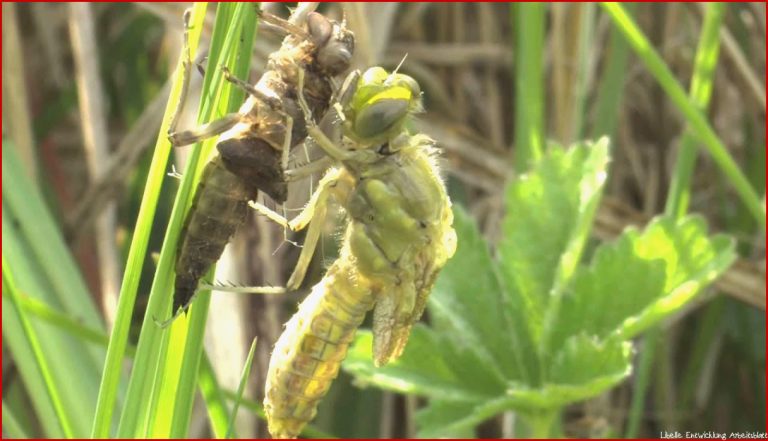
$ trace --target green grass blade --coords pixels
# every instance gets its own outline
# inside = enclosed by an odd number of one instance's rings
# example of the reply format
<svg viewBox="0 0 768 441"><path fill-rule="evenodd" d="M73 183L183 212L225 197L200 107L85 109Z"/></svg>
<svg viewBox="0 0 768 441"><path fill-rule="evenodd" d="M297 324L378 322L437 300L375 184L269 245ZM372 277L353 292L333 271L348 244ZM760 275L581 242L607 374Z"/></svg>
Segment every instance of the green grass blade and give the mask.
<svg viewBox="0 0 768 441"><path fill-rule="evenodd" d="M4 437L7 435L12 438L21 439L26 439L31 437L25 431L23 426L15 415L15 411L5 404L5 399L2 404L2 421Z"/></svg>
<svg viewBox="0 0 768 441"><path fill-rule="evenodd" d="M224 400L224 394L217 381L210 361L206 354L202 356L200 370L198 377L198 383L202 395L205 402L211 424L211 428L215 438L222 439L226 437L229 422L228 409Z"/></svg>
<svg viewBox="0 0 768 441"><path fill-rule="evenodd" d="M580 16L579 23L578 66L576 77L577 84L575 88L576 94L576 98L574 101L575 111L574 116L575 120L573 126L575 129L575 136L573 140L568 140L569 143L582 138L585 130L584 123L586 112L586 105L588 94L588 81L591 70L590 64L594 58L590 50L594 37L594 33L596 10L596 6L591 3L585 3L580 5L579 12Z"/></svg>
<svg viewBox="0 0 768 441"><path fill-rule="evenodd" d="M661 57L653 48L649 41L620 4L612 2L606 2L601 5L625 36L637 54L681 113L683 113L694 132L733 186L741 199L764 231L766 226L765 212L759 197L710 125L705 117L693 102L688 99L684 90Z"/></svg>
<svg viewBox="0 0 768 441"><path fill-rule="evenodd" d="M40 374L44 380L49 399L58 419L58 422L65 437L71 438L73 434L72 424L69 416L65 410L62 402L58 388L55 382L47 359L41 347L37 334L33 328L28 317L20 304L19 297L13 278L11 269L6 261L5 255L2 256L2 283L3 291L8 297L15 313L19 319L29 346L34 354Z"/></svg>
<svg viewBox="0 0 768 441"><path fill-rule="evenodd" d="M541 157L544 146L545 129L544 124L544 108L543 63L545 24L545 5L541 3L521 3L516 6L517 21L513 27L517 29L515 45L516 50L515 55L516 82L515 89L515 168L517 172L523 172L529 169L531 165Z"/></svg>
<svg viewBox="0 0 768 441"><path fill-rule="evenodd" d="M602 136L607 136L612 139L617 126L624 89L625 77L629 55L629 47L625 39L615 27L611 32L607 54L605 58L605 68L596 85L597 89L595 111L595 118L591 134L592 139L596 139ZM625 4L626 9L630 15L635 8L634 4Z"/></svg>
<svg viewBox="0 0 768 441"><path fill-rule="evenodd" d="M102 329L95 328L84 325L81 321L74 319L70 316L60 312L52 308L47 304L37 299L20 294L19 299L20 304L25 311L67 332L81 341L95 343L106 347L109 341L109 339Z"/></svg>
<svg viewBox="0 0 768 441"><path fill-rule="evenodd" d="M720 44L720 28L726 8L720 3L709 3L706 7L701 35L695 59L694 68L689 94L693 104L703 111L708 107L713 87L713 78L717 64ZM684 216L687 211L690 201L690 183L697 157L697 139L692 129L688 128L683 135L665 209L666 213L680 218Z"/></svg>
<svg viewBox="0 0 768 441"><path fill-rule="evenodd" d="M145 436L149 438L156 438L167 437L172 428L177 403L173 401L180 386L178 379L183 363L184 348L187 342L190 316L184 315L177 318L164 335L162 341L162 345L159 349L159 357L155 374L156 382L153 387L145 428Z"/></svg>
<svg viewBox="0 0 768 441"><path fill-rule="evenodd" d="M95 423L93 433L95 437L107 437L116 398L116 387L127 337L132 312L141 271L141 266L145 258L149 233L152 226L160 188L164 180L171 146L165 137L180 94L183 78L180 59L168 105L156 146L144 195L139 212L136 231L129 253L128 264L121 291L115 328L112 334L110 348L115 345L114 354L108 360L104 375L103 390L105 404L104 413ZM159 295L154 297L154 309L151 297L140 340L140 346L144 340L144 351L138 349L118 432L124 437L134 436L140 419L140 413L145 407L145 395L139 393L153 377L154 368L150 368L158 359L152 349L160 346L159 332L154 323L152 314L156 314ZM190 50L194 53L198 43L207 4L198 2L193 8L190 20L189 40ZM156 289L155 282L152 290ZM151 332L144 332L149 328Z"/></svg>
<svg viewBox="0 0 768 441"><path fill-rule="evenodd" d="M226 438L229 439L236 435L234 435L235 424L237 412L239 408L251 369L256 347L257 339L254 338L251 345L243 370L240 381L238 386L237 395L228 425Z"/></svg>
<svg viewBox="0 0 768 441"><path fill-rule="evenodd" d="M203 339L209 306L210 292L207 292L196 301L197 305L190 318L189 334L184 349L182 365L179 374L179 384L174 401L174 412L171 433L171 437L182 437L186 436L189 425L195 394L195 387L197 383L198 368L203 351ZM235 75L239 78L246 78L250 70L250 62L257 22L256 17L256 9L253 4L243 3L237 3L232 10L232 19L223 44L222 53L222 59L226 56L227 64ZM223 93L221 103L227 105L219 111L226 113L236 111L243 99L242 92L236 88L229 87Z"/></svg>
<svg viewBox="0 0 768 441"><path fill-rule="evenodd" d="M93 343L106 348L109 342L109 336L101 330L86 326L79 321L52 308L46 304L33 298L23 296L19 297L20 303L25 310L36 317L76 337L82 341ZM216 379L210 362L205 354L203 353L198 380L200 391L206 403L213 433L217 439L225 438L229 419L227 407L224 401L224 395ZM135 347L130 345L126 349L126 356L133 357L135 353Z"/></svg>
<svg viewBox="0 0 768 441"><path fill-rule="evenodd" d="M306 425L301 434L302 437L314 439L333 439L337 437L315 428L310 425ZM241 398L239 401L240 404L258 416L263 420L267 420L262 406L258 403L252 400ZM233 401L238 401L238 395L236 391L223 389L223 392L226 398Z"/></svg>
<svg viewBox="0 0 768 441"><path fill-rule="evenodd" d="M135 366L129 385L126 407L118 429L118 436L168 436L171 432L181 437L187 429L194 397L194 390L202 345L202 337L207 316L208 293L201 293L189 311L188 321L173 323L170 333L158 327L155 320L164 320L169 316L173 286L173 268L175 252L182 228L185 214L192 200L193 189L206 162L215 144L215 138L204 142L201 148L193 148L177 195L162 248L137 351ZM217 16L209 52L209 66L204 83L212 85L202 95L199 123L207 122L237 108L230 95L231 85L223 80L222 70L217 67L226 63L235 72L242 71L225 61L235 59L232 54L238 50L244 20L251 5L236 3L223 3L218 5ZM174 349L183 348L184 355L169 353L163 349L169 347L169 333L176 339L185 339L182 346L177 340L171 343ZM160 416L151 410L173 408L173 414ZM182 326L184 332L176 333L173 327ZM249 64L250 58L236 62ZM175 365L181 355L182 361L180 366Z"/></svg>
<svg viewBox="0 0 768 441"><path fill-rule="evenodd" d="M106 438L110 436L110 429L117 399L117 394L130 325L143 264L146 258L147 247L162 184L165 178L168 159L171 147L166 135L174 111L181 92L182 82L182 63L180 58L177 68L168 103L154 151L143 198L140 207L136 225L128 255L124 277L120 292L115 322L110 338L93 427L91 435L96 438ZM193 7L190 22L189 41L191 54L195 52L201 32L207 3L198 3Z"/></svg>
<svg viewBox="0 0 768 441"><path fill-rule="evenodd" d="M632 397L628 417L627 426L625 437L630 439L638 437L645 412L645 395L651 380L651 373L653 370L653 356L646 356L639 359L638 374L635 378ZM663 337L661 330L657 327L649 330L643 339L642 354L656 354L659 339Z"/></svg>
<svg viewBox="0 0 768 441"><path fill-rule="evenodd" d="M3 257L11 266L17 291L58 308L92 327L103 327L96 307L58 227L37 186L33 184L19 163L13 143L4 139L3 146ZM105 353L102 348L86 344L35 320L30 321L49 365L56 368L51 373L70 421L74 437L87 435L91 425L98 391L98 381ZM58 419L48 397L46 381L39 373L36 356L29 345L21 320L10 303L10 298L3 297L3 343L15 359L26 394L30 397L33 410L42 427L42 433L49 437L63 437ZM32 413L9 405L20 414Z"/></svg>

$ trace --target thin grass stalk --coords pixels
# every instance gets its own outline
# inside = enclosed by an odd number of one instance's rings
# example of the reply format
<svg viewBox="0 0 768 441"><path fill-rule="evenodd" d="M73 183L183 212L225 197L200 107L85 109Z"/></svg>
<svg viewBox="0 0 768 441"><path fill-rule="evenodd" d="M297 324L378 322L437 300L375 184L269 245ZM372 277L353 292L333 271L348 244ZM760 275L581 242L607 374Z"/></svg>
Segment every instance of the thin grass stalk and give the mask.
<svg viewBox="0 0 768 441"><path fill-rule="evenodd" d="M112 331L102 382L92 436L98 438L105 438L110 436L109 432L112 416L114 412L121 369L142 266L146 258L147 245L162 184L164 180L171 146L167 138L167 131L182 89L183 79L182 59L180 59L177 68L168 104L159 133L151 163L144 195L140 207L135 231L129 251L127 264L118 304L118 310L114 327ZM190 52L196 51L201 32L207 3L197 3L192 9L190 20L189 40ZM146 354L142 363L148 363Z"/></svg>
<svg viewBox="0 0 768 441"><path fill-rule="evenodd" d="M719 352L719 346L718 341L721 337L724 322L723 318L726 312L727 302L726 298L721 296L710 302L702 313L694 333L695 337L690 353L685 365L680 383L680 408L685 414L696 415L694 408L696 397L700 390L702 376L706 373L709 364L707 360L711 355Z"/></svg>
<svg viewBox="0 0 768 441"><path fill-rule="evenodd" d="M236 417L245 389L247 383L249 378L255 352L257 341L256 337L253 340L243 368L240 380L236 394L237 399L235 401L228 425L226 437L228 439L236 436L234 433Z"/></svg>
<svg viewBox="0 0 768 441"><path fill-rule="evenodd" d="M515 170L519 173L525 172L536 161L542 156L545 132L544 121L544 99L543 54L545 27L545 5L541 3L521 3L515 6L517 18L513 22L513 28L517 30L515 45L515 147Z"/></svg>
<svg viewBox="0 0 768 441"><path fill-rule="evenodd" d="M605 62L605 68L597 84L595 112L595 117L591 133L591 138L596 139L602 136L613 138L618 122L626 77L627 62L629 57L629 45L619 30L612 28ZM631 15L635 8L635 4L625 4L626 10Z"/></svg>
<svg viewBox="0 0 768 441"><path fill-rule="evenodd" d="M196 310L190 317L190 324L179 375L179 383L174 402L174 410L171 437L182 437L187 435L195 394L199 364L203 350L203 339L208 309L210 302L210 291L199 301ZM240 43L231 50L225 50L221 53L228 58L227 64L238 78L247 78L250 68L250 62L253 44L257 26L256 4L238 3L235 7L233 13L233 20L225 42L226 49L228 40L232 46ZM236 111L245 96L240 89L229 87L229 98L227 102L227 108L221 109L225 113Z"/></svg>
<svg viewBox="0 0 768 441"><path fill-rule="evenodd" d="M653 357L641 356L638 363L638 373L635 377L631 402L627 422L624 438L637 438L645 413L645 395L651 380L651 373L653 369ZM658 327L654 327L647 332L643 339L642 354L655 354L661 333Z"/></svg>
<svg viewBox="0 0 768 441"><path fill-rule="evenodd" d="M594 33L596 10L595 5L590 3L581 4L579 12L581 16L579 22L578 66L576 78L574 108L575 106L574 120L572 126L574 129L574 141L582 139L585 131L584 123L586 111L586 103L588 95L588 87L590 83L590 78L594 75L593 56L591 50L594 39Z"/></svg>
<svg viewBox="0 0 768 441"><path fill-rule="evenodd" d="M211 429L215 438L220 439L225 438L228 430L229 418L229 412L224 399L224 394L218 382L212 365L207 355L204 352L200 364L200 369L198 377L198 383L200 391L205 403L211 425Z"/></svg>
<svg viewBox="0 0 768 441"><path fill-rule="evenodd" d="M173 285L173 266L176 247L182 230L184 218L193 196L192 191L198 180L205 162L200 158L207 158L213 148L213 140L208 140L199 148L193 148L174 205L161 251L157 270L150 294L148 307L142 328L134 369L129 387L126 409L131 409L130 413L124 412L117 435L150 436L167 436L172 429L176 406L175 402L181 366L190 323L201 314L203 323L207 312L207 293L200 295L186 316L177 318L168 329L160 329L155 321L169 317ZM211 91L202 95L201 108L198 124L209 121L222 114L220 101L228 98L228 84L223 84L220 64L233 49L239 36L239 29L230 28L230 22L238 23L236 10L243 6L224 3L219 5L209 53L210 66L218 66L207 70L204 82L204 91ZM159 419L153 410L169 410Z"/></svg>
<svg viewBox="0 0 768 441"><path fill-rule="evenodd" d="M19 299L21 305L28 313L45 322L77 338L81 341L107 347L109 343L109 337L103 330L84 325L80 320L75 319L52 308L48 304L33 298L21 295ZM212 366L206 355L203 353L198 380L200 391L206 403L212 430L216 438L225 438L229 418L223 392L217 383ZM129 344L126 349L126 356L131 357L135 356L135 347ZM3 417L10 415L4 411ZM8 431L12 436L15 432ZM23 439L25 436L18 435Z"/></svg>
<svg viewBox="0 0 768 441"><path fill-rule="evenodd" d="M687 96L685 92L661 57L653 48L648 40L631 17L627 14L622 5L612 2L606 2L601 5L625 36L632 47L673 103L684 116L692 129L736 191L742 201L764 231L766 226L765 211L760 198L709 123L706 118L697 107Z"/></svg>
<svg viewBox="0 0 768 441"><path fill-rule="evenodd" d="M702 112L706 111L711 97L713 85L713 77L717 66L720 44L720 30L725 11L725 7L720 3L709 3L706 7L701 35L694 63L694 69L689 93L690 99ZM690 203L691 190L690 184L697 157L697 139L691 127L687 127L680 142L680 146L664 213L680 218L684 217Z"/></svg>
<svg viewBox="0 0 768 441"><path fill-rule="evenodd" d="M148 175L145 191L139 210L137 221L128 255L125 272L118 299L117 313L108 348L91 436L95 438L108 438L112 419L115 409L123 358L125 353L142 267L145 260L148 243L161 187L164 179L171 146L166 135L170 122L180 95L183 81L182 59L180 58L163 120L160 129ZM193 9L190 24L189 42L191 54L196 50L201 32L206 7L206 3L198 3Z"/></svg>
<svg viewBox="0 0 768 441"><path fill-rule="evenodd" d="M37 362L36 364L44 381L50 402L53 408L64 436L68 438L73 437L73 431L69 416L64 408L58 388L55 382L47 359L43 351L36 332L20 303L19 296L11 271L4 254L2 257L2 281L3 293L9 298L14 312L20 320L24 334Z"/></svg>
<svg viewBox="0 0 768 441"><path fill-rule="evenodd" d="M70 315L62 313L52 308L46 303L32 297L21 295L18 300L25 311L46 322L61 329L80 340L85 342L96 343L100 345L107 346L109 339L102 329L86 326L80 321L71 317ZM130 347L127 352L131 352Z"/></svg>

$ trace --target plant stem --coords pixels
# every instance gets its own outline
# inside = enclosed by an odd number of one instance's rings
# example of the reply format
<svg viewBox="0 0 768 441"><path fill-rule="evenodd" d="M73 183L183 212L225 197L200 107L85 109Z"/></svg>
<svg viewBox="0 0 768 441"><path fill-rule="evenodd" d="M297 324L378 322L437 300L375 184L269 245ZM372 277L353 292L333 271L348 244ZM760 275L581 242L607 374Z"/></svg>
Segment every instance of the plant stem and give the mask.
<svg viewBox="0 0 768 441"><path fill-rule="evenodd" d="M560 408L555 409L541 409L534 411L521 414L524 418L530 430L529 436L536 439L551 438L553 431L553 423L560 414Z"/></svg>
<svg viewBox="0 0 768 441"><path fill-rule="evenodd" d="M526 172L534 161L538 160L542 154L544 141L544 122L543 65L543 45L545 30L545 6L541 3L521 3L517 6L517 27L515 61L516 65L515 140L515 168L518 173Z"/></svg>
<svg viewBox="0 0 768 441"><path fill-rule="evenodd" d="M699 44L696 55L693 74L689 93L691 101L702 111L706 110L710 101L712 90L712 81L718 60L719 44L719 33L725 9L721 3L712 3L707 5ZM688 126L682 138L665 210L666 214L681 218L686 212L690 202L690 183L697 156L696 138L692 129Z"/></svg>
<svg viewBox="0 0 768 441"><path fill-rule="evenodd" d="M610 15L618 29L622 31L632 47L673 103L686 118L694 132L730 182L745 205L753 215L764 232L766 225L765 210L760 198L700 110L693 104L660 55L655 51L650 42L637 25L620 4L613 2L606 2L602 4L604 10Z"/></svg>

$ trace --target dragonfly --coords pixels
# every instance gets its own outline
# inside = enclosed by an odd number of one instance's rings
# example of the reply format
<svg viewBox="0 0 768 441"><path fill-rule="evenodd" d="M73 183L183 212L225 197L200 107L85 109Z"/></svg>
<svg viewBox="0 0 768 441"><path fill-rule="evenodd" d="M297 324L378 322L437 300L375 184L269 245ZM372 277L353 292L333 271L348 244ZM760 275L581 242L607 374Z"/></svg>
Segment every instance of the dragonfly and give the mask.
<svg viewBox="0 0 768 441"><path fill-rule="evenodd" d="M329 106L336 86L334 78L348 71L355 44L354 34L346 27L346 23L333 21L318 13L306 12L295 20L284 20L270 14L260 13L262 20L288 33L280 48L269 56L266 70L258 82L252 85L233 77L224 67L224 75L227 80L246 91L248 97L238 111L192 130L178 130L178 110L171 124L168 135L172 144L177 147L195 143L219 135L216 154L206 165L185 222L176 255L173 311L186 311L198 288L199 280L220 257L231 237L245 221L249 212L248 202L255 200L260 189L278 203L284 203L287 197L286 169L291 148L302 142L307 134L302 112L296 103L298 80L301 74L304 100L311 112L322 115ZM179 109L186 95L192 62L187 48L185 52L185 85Z"/></svg>
<svg viewBox="0 0 768 441"><path fill-rule="evenodd" d="M373 308L373 361L378 367L398 358L407 343L412 327L422 314L438 273L455 251L456 242L451 205L438 165L439 152L434 141L424 134L409 134L404 127L412 115L422 111L422 96L418 83L409 76L376 67L348 76L333 108L338 115L335 133L327 133L313 120L311 107L300 92L298 102L305 117L308 136L333 161L333 166L325 173L304 209L290 221L260 204L251 203L254 208L294 231L308 229L297 265L285 287L289 291L299 288L315 248L331 202L336 201L346 212L347 222L338 257L300 305L276 343L270 361L265 389L264 407L270 433L274 438L295 438L316 413L318 404L335 378L356 331L369 311Z"/></svg>

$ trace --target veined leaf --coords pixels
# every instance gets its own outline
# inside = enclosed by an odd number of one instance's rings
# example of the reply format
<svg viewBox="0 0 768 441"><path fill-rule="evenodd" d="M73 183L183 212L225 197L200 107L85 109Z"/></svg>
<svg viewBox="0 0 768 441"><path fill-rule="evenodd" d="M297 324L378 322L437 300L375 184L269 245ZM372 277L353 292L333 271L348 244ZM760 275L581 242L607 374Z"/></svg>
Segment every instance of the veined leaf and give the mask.
<svg viewBox="0 0 768 441"><path fill-rule="evenodd" d="M518 409L555 409L577 401L593 397L616 385L631 373L631 344L614 338L603 343L595 338L580 334L569 338L561 349L553 355L547 371L547 380L543 386L535 388L520 384L511 384L508 391L511 407Z"/></svg>
<svg viewBox="0 0 768 441"><path fill-rule="evenodd" d="M567 150L556 147L551 148L547 156L535 165L533 170L510 184L506 196L507 212L503 224L503 238L499 245L499 263L500 275L505 287L506 301L512 314L512 320L526 322L534 341L539 341L543 332L549 302L558 300L579 259L605 179L608 156L608 142L606 137L594 144L588 143L577 145Z"/></svg>
<svg viewBox="0 0 768 441"><path fill-rule="evenodd" d="M454 228L461 239L457 245L457 252L444 268L430 297L429 308L434 327L438 335L446 334L452 336L453 347L460 353L471 352L482 365L478 368L486 370L484 377L497 379L499 387L503 387L506 378L530 378L524 370L524 348L532 346L530 340L525 334L526 328L520 328L513 333L498 332L502 329L512 329L521 324L510 321L510 316L504 312L509 309L504 298L498 295L501 290L501 285L494 271L489 271L493 264L487 245L469 216L462 208L456 207Z"/></svg>
<svg viewBox="0 0 768 441"><path fill-rule="evenodd" d="M350 350L343 368L356 376L360 384L373 384L380 387L400 392L428 396L456 401L475 401L487 398L463 386L462 379L458 378L442 356L442 351L434 351L438 344L435 333L420 325L416 325L411 335L405 353L396 361L379 368L374 367L372 360L372 333L368 331L358 332L354 345Z"/></svg>
<svg viewBox="0 0 768 441"><path fill-rule="evenodd" d="M570 294L565 297L554 338L553 347L559 347L568 336L581 332L602 338L615 334L627 339L678 310L706 285L725 271L735 258L733 241L721 234L708 239L704 220L696 216L690 216L677 221L669 217L656 218L642 234L630 228L615 242L598 248L590 266L579 269Z"/></svg>

